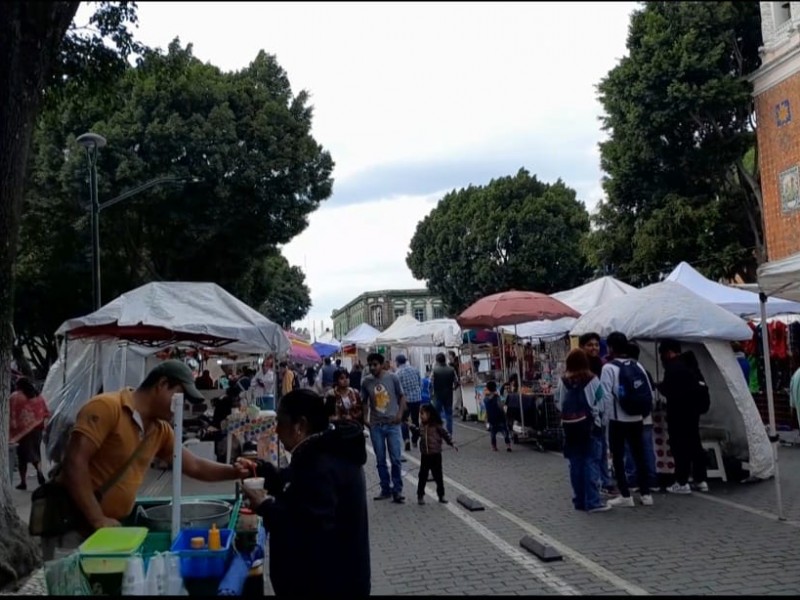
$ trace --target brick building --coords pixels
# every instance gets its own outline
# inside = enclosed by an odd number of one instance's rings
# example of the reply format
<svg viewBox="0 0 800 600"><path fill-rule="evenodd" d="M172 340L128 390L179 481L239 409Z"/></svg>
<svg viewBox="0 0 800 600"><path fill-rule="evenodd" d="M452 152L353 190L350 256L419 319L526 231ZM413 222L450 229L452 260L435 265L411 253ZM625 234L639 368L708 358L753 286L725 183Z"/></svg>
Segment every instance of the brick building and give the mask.
<svg viewBox="0 0 800 600"><path fill-rule="evenodd" d="M761 51L762 65L751 77L756 108L760 174L764 208L764 225L768 259L776 260L800 251L800 2L760 2L763 45Z"/></svg>

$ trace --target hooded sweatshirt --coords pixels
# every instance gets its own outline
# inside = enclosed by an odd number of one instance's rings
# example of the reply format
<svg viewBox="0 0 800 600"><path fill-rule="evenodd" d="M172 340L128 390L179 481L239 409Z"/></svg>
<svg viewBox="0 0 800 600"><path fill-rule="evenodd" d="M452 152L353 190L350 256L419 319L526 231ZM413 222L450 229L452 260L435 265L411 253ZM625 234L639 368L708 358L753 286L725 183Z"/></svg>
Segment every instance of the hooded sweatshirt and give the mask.
<svg viewBox="0 0 800 600"><path fill-rule="evenodd" d="M270 579L276 596L331 597L361 597L370 595L371 585L370 556L365 476L363 466L366 462L365 440L362 426L351 421L333 421L327 431L309 437L293 450L291 466L279 470L270 465L265 470L266 488L274 498L263 503L257 509L269 534Z"/></svg>
<svg viewBox="0 0 800 600"><path fill-rule="evenodd" d="M664 372L663 379L658 389L666 399L666 410L668 426L675 427L696 425L700 417L697 407L697 399L695 395L695 391L699 370L696 357L692 352L688 351L673 359L664 362Z"/></svg>

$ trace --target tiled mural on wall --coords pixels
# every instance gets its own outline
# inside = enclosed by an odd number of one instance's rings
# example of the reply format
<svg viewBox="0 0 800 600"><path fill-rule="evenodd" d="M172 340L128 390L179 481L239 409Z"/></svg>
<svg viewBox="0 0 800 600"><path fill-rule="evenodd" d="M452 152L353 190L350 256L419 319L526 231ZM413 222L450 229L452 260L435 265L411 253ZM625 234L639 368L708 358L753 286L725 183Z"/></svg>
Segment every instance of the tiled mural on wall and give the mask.
<svg viewBox="0 0 800 600"><path fill-rule="evenodd" d="M779 178L779 186L782 212L788 212L800 209L800 167L794 166L780 173Z"/></svg>
<svg viewBox="0 0 800 600"><path fill-rule="evenodd" d="M775 113L776 123L779 128L791 122L792 118L791 108L789 100L785 99L775 106Z"/></svg>

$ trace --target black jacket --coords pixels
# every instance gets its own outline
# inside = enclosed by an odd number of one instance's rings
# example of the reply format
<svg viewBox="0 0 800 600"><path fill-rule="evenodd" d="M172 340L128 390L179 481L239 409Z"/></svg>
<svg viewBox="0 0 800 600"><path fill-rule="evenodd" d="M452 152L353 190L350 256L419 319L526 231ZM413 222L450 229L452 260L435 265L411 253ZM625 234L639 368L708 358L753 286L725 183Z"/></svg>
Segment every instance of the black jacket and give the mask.
<svg viewBox="0 0 800 600"><path fill-rule="evenodd" d="M666 397L667 424L673 427L697 423L700 415L698 410L696 393L698 377L703 377L700 373L696 358L691 352L687 352L669 361L664 363L664 374L662 382L658 386L659 391Z"/></svg>
<svg viewBox="0 0 800 600"><path fill-rule="evenodd" d="M262 503L256 511L262 516L269 535L270 578L276 596L331 597L367 597L371 590L371 575L365 476L363 466L366 462L366 450L363 429L359 424L348 421L333 421L330 429L307 439L293 452L290 466L279 470L268 463L262 463L258 470L265 479L265 486L274 499Z"/></svg>

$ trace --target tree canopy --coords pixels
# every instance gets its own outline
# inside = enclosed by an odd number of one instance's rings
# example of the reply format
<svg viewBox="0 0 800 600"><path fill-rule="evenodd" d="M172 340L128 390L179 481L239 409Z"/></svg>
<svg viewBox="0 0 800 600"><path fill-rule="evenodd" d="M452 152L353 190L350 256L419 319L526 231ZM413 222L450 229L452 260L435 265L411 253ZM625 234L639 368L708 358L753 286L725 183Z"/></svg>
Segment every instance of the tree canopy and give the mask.
<svg viewBox="0 0 800 600"><path fill-rule="evenodd" d="M311 303L301 270L289 266L277 249L307 227L307 216L331 195L333 161L311 136L312 111L305 91L293 94L286 74L274 57L262 51L247 68L228 74L193 57L192 48L174 40L165 53L146 49L137 67L125 70L105 93L96 96L90 90L61 99L43 114L36 131L24 211L18 272L19 292L27 299L17 309L18 334L38 343L42 354L56 350L48 337L64 319L90 310L90 234L88 216L87 158L74 137L88 130L104 135L109 144L99 152L98 171L100 203L155 177L176 177L183 182L155 187L102 211L100 224L103 302L150 280L214 281L281 324L303 318Z"/></svg>
<svg viewBox="0 0 800 600"><path fill-rule="evenodd" d="M560 180L552 184L543 183L523 168L516 175L495 179L485 186L472 186L448 193L431 213L420 222L411 241L406 263L416 278L426 280L430 291L440 296L451 315L458 313L480 297L509 289L529 290L550 293L570 288L583 282L588 274L580 240L589 231L589 217L584 205L576 199L576 193Z"/></svg>
<svg viewBox="0 0 800 600"><path fill-rule="evenodd" d="M131 27L135 22L135 4L128 2L99 2L89 27L80 29L72 22L80 2L19 2L0 3L0 69L3 93L0 109L0 376L0 481L0 586L5 586L30 572L41 560L38 546L30 539L13 503L9 487L10 478L8 455L8 399L11 347L14 340L12 323L15 301L15 266L26 173L35 124L39 116L44 98L56 98L65 86L82 81L102 82L126 61L133 48ZM115 42L116 50L108 50L107 41Z"/></svg>
<svg viewBox="0 0 800 600"><path fill-rule="evenodd" d="M740 275L751 278L759 261L764 259L761 225L761 200L757 169L752 158L756 143L753 119L752 87L744 77L758 67L761 38L758 2L647 2L632 15L627 43L629 53L599 84L599 95L604 108L603 127L610 137L600 145L606 199L601 203L595 221L596 228L585 246L593 266L636 283L649 282L681 260L692 262L712 276Z"/></svg>

